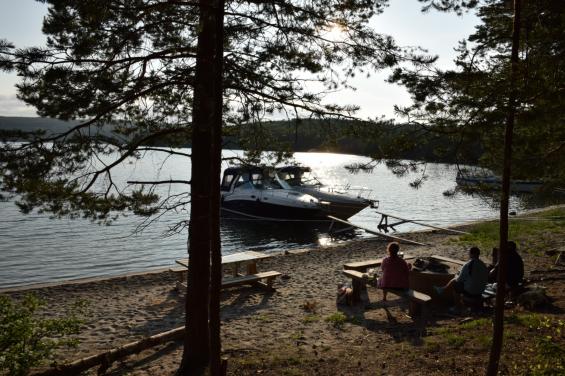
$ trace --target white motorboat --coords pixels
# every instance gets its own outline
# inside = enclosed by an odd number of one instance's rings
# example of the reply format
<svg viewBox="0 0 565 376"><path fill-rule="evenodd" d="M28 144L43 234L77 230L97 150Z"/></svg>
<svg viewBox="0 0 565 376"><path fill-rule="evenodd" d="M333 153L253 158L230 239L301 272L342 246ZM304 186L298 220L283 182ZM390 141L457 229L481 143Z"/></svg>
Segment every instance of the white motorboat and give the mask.
<svg viewBox="0 0 565 376"><path fill-rule="evenodd" d="M224 172L221 187L221 208L223 217L240 217L256 219L273 220L327 220L326 213L323 206L316 197L293 189L284 181L280 180L274 169L255 167L240 166L227 168Z"/></svg>
<svg viewBox="0 0 565 376"><path fill-rule="evenodd" d="M292 189L313 196L319 200L327 214L343 219L348 219L362 210L367 207L378 208L378 201L370 199L371 190L365 188L337 187L328 186L321 183L312 172L309 167L293 165L279 168L275 170L280 181L284 181Z"/></svg>

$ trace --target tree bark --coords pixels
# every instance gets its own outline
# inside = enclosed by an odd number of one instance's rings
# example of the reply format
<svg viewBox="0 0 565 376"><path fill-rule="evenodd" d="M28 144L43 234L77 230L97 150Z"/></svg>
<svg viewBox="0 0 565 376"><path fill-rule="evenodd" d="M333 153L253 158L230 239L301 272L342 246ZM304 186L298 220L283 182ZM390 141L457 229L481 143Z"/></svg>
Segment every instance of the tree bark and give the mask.
<svg viewBox="0 0 565 376"><path fill-rule="evenodd" d="M223 81L224 6L226 0L213 0L215 19L215 43L216 53L214 61L214 78L211 83L214 99L214 107L211 112L212 134L212 143L210 149L211 153L210 184L212 198L210 210L211 268L210 301L210 354L210 367L211 375L216 376L222 375L225 370L221 365L220 308L220 300L222 279L220 224L220 185L222 141L222 137Z"/></svg>
<svg viewBox="0 0 565 376"><path fill-rule="evenodd" d="M493 338L487 370L487 376L494 376L498 373L500 357L503 343L504 319L504 308L506 289L508 229L508 216L511 170L512 164L512 146L513 132L517 108L517 80L519 59L518 55L520 39L521 0L514 0L514 9L512 43L511 62L510 91L508 105L508 112L506 122L504 144L504 154L502 184L502 192L500 206L500 234L497 286L497 290L495 308L495 314L493 326Z"/></svg>
<svg viewBox="0 0 565 376"><path fill-rule="evenodd" d="M219 299L215 296L211 299L210 293L219 289L217 281L217 272L214 273L213 284L211 289L211 257L217 258L219 254L219 203L221 144L218 140L221 132L222 110L222 51L217 49L223 45L223 2L219 0L200 0L200 15L193 104L192 162L191 209L189 231L189 267L186 306L186 332L182 362L177 374L182 375L202 375L210 364L210 328L218 326L219 313L214 312L214 317L210 317L210 305L219 307ZM214 352L218 352L219 342L219 330L215 329L213 335Z"/></svg>

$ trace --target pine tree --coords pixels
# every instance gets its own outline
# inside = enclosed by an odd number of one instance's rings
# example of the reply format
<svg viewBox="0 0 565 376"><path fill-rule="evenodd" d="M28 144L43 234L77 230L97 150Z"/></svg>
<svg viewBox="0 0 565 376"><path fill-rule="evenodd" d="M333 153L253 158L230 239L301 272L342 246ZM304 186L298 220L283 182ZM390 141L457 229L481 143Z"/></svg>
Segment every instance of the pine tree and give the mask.
<svg viewBox="0 0 565 376"><path fill-rule="evenodd" d="M419 72L397 69L391 80L407 85L413 96L414 104L398 111L426 132L439 132L452 136L462 159L467 151L460 145L481 143L483 154L480 163L502 175L500 208L499 248L500 252L495 315L493 323L493 339L486 375L497 375L503 342L506 260L508 233L508 210L511 176L542 179L558 182L565 181L564 169L565 155L565 96L563 90L565 74L565 2L558 0L522 1L487 0L481 3L478 12L482 22L468 39L468 43L462 42L459 48L460 54L456 61L457 69L448 71Z"/></svg>
<svg viewBox="0 0 565 376"><path fill-rule="evenodd" d="M465 42L461 42L455 69L445 71L433 69L425 69L418 71L397 69L390 79L406 86L410 90L415 104L405 108L399 108L399 113L407 118L411 124L425 133L432 131L453 136L451 144L457 146L458 160L465 162L478 147L483 151L479 164L498 173L502 172L503 150L500 146L503 139L511 87L510 83L512 37L512 3L507 1L487 0L476 11L482 22ZM557 0L543 0L532 2L524 2L520 38L518 71L516 75L517 120L514 132L513 178L542 179L549 183L556 183L565 181L565 127L563 127L565 99L562 87L565 77L565 19L565 3Z"/></svg>
<svg viewBox="0 0 565 376"><path fill-rule="evenodd" d="M212 362L212 372L219 374L219 204L220 136L232 133L239 126L280 112L319 117L350 117L357 108L322 103L324 92L345 86L348 78L359 72L393 66L404 60L419 62L430 61L399 49L390 37L377 34L368 27L369 18L383 10L388 0L325 0L228 1L213 0L187 1L140 0L45 0L50 6L42 28L48 39L46 48L17 49L7 41L0 42L0 69L18 72L23 80L18 86L20 98L37 109L38 114L45 117L83 120L80 124L62 134L4 134L5 141L0 149L0 169L3 191L17 196L21 211L42 210L61 216L79 216L105 221L116 211L130 211L140 215L150 215L183 204L167 198L160 200L152 189L158 184L182 184L191 186L192 204L189 228L189 249L190 267L187 300L187 334L180 374L199 373ZM112 175L114 167L145 150L192 158L192 180L133 182L137 188L125 190L115 184ZM193 145L192 156L160 145L177 146L191 140ZM323 89L313 92L307 84L315 80ZM92 167L95 160L106 161Z"/></svg>

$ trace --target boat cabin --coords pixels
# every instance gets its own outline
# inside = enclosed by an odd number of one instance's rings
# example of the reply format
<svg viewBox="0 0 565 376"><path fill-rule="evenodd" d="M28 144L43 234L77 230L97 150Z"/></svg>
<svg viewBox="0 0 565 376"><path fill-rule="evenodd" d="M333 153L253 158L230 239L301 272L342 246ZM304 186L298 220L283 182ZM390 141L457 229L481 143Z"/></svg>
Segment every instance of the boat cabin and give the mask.
<svg viewBox="0 0 565 376"><path fill-rule="evenodd" d="M229 192L237 188L238 190L253 189L263 190L266 189L289 189L288 184L280 180L273 169L249 166L251 167L233 167L227 168L224 172L220 191Z"/></svg>

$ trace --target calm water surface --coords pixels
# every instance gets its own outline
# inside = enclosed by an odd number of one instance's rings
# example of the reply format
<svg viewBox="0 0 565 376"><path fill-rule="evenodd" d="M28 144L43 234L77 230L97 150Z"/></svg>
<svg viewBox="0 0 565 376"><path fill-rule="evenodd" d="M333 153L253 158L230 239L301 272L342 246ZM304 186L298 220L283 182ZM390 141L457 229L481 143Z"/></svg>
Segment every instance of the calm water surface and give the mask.
<svg viewBox="0 0 565 376"><path fill-rule="evenodd" d="M165 215L139 233L135 231L144 220L133 215L121 217L110 225L99 225L83 219L52 219L46 214L20 214L13 202L0 202L0 288L96 276L105 276L172 266L177 258L186 257L187 231L168 237L163 235L169 227L188 218L189 208ZM497 216L497 211L488 199L460 194L448 199L442 193L455 187L456 167L443 164L428 164L426 172L428 180L417 190L409 186L415 175L398 178L383 165L377 166L372 173L349 174L344 165L367 162L367 158L358 156L322 153L296 153L295 160L310 167L323 182L330 185L345 185L369 187L372 191L372 198L380 200L379 211L440 226L466 222ZM326 246L340 240L331 239L327 234L328 224L278 223L224 220L221 229L223 252L230 253L251 249L269 252L314 246ZM164 158L160 155L149 153L141 161L129 160L112 176L116 182L140 179L190 179L190 163L182 157ZM367 208L349 220L355 224L375 229L380 219L379 215ZM515 197L511 198L511 209L519 212L524 209L548 204L548 201L535 201L533 196ZM413 231L422 227L406 224L398 227L399 231ZM176 186L170 188L172 193L180 193L184 187ZM371 236L359 231L353 235L358 238ZM225 156L234 156L239 152L225 151ZM168 188L160 187L162 193L168 193Z"/></svg>

